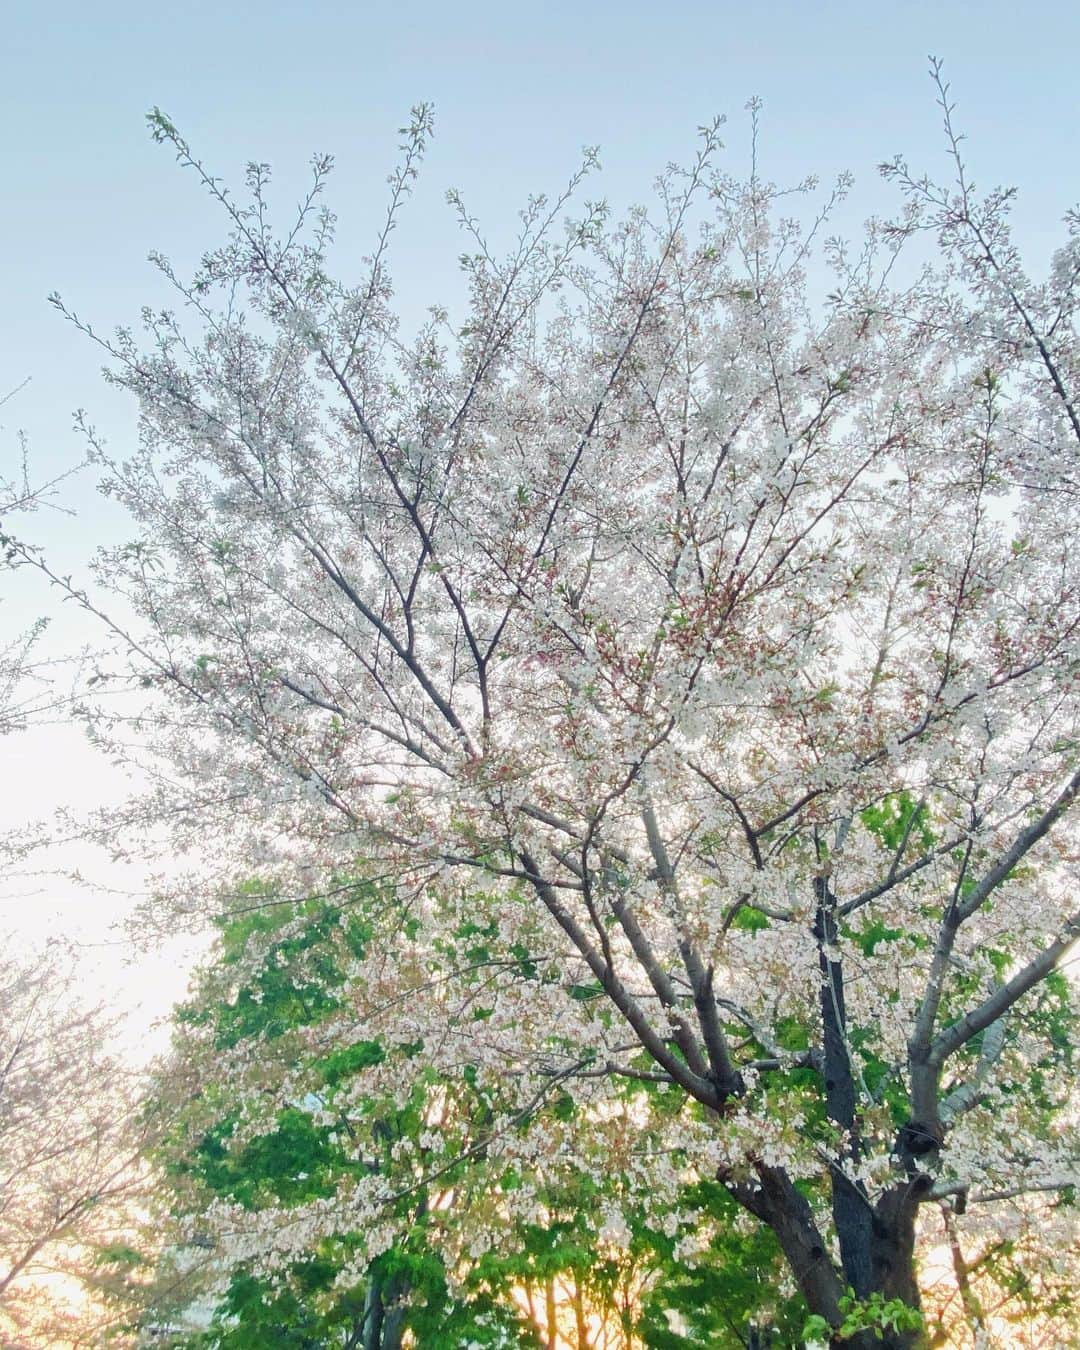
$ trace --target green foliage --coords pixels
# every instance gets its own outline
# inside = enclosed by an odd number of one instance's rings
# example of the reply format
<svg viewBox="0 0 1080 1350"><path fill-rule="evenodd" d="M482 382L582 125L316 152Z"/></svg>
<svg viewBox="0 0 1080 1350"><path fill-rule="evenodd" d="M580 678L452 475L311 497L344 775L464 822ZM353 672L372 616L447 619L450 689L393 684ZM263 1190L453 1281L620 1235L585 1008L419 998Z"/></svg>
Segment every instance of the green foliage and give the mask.
<svg viewBox="0 0 1080 1350"><path fill-rule="evenodd" d="M320 1311L317 1296L328 1289L335 1272L328 1263L309 1262L294 1266L294 1284L278 1288L243 1272L234 1276L207 1332L196 1334L180 1342L188 1350L259 1350L263 1347L279 1350L318 1350L341 1342L362 1313L363 1305L358 1293L337 1299L329 1312Z"/></svg>
<svg viewBox="0 0 1080 1350"><path fill-rule="evenodd" d="M841 930L844 936L853 940L864 956L872 956L879 945L896 941L905 936L904 929L890 927L879 918L874 918L858 930L844 926Z"/></svg>
<svg viewBox="0 0 1080 1350"><path fill-rule="evenodd" d="M329 1142L329 1130L314 1125L308 1112L293 1108L279 1112L274 1131L258 1135L238 1150L228 1148L235 1121L225 1120L202 1139L192 1165L202 1182L216 1194L255 1210L267 1204L289 1204L333 1194L342 1156Z"/></svg>
<svg viewBox="0 0 1080 1350"><path fill-rule="evenodd" d="M805 1343L813 1344L828 1343L832 1337L832 1329L826 1319L820 1315L815 1314L807 1318L803 1325L799 1338Z"/></svg>
<svg viewBox="0 0 1080 1350"><path fill-rule="evenodd" d="M817 1343L849 1340L864 1331L870 1331L878 1340L884 1340L886 1333L920 1332L924 1325L922 1314L898 1298L886 1300L881 1293L875 1292L865 1300L859 1300L850 1288L840 1300L841 1324L834 1331L823 1316L814 1315L806 1319L801 1327L801 1341Z"/></svg>
<svg viewBox="0 0 1080 1350"><path fill-rule="evenodd" d="M251 901L251 908L237 916L219 919L219 976L242 967L251 943L262 940L267 944L264 958L256 970L247 972L230 999L217 999L208 1005L198 1000L177 1011L179 1024L214 1026L218 1047L229 1048L243 1040L260 1035L273 1040L292 1028L317 1022L339 1007L334 991L341 986L340 960L363 955L372 925L364 916L364 907L378 901L379 891L369 883L347 883L336 905L315 899L298 906L279 901L256 882L240 888L240 900Z"/></svg>
<svg viewBox="0 0 1080 1350"><path fill-rule="evenodd" d="M603 986L596 982L580 983L571 985L568 990L570 997L577 1001L585 1002L603 996L604 992Z"/></svg>
<svg viewBox="0 0 1080 1350"><path fill-rule="evenodd" d="M748 905L743 905L735 913L731 922L731 927L737 930L753 932L770 928L770 921L766 915L759 910Z"/></svg>
<svg viewBox="0 0 1080 1350"><path fill-rule="evenodd" d="M898 1298L886 1299L880 1292L874 1292L865 1300L858 1300L850 1288L840 1300L840 1308L843 1318L839 1331L841 1339L848 1339L862 1331L871 1330L878 1339L883 1339L886 1332L902 1333L920 1331L923 1326L923 1317L919 1311Z"/></svg>
<svg viewBox="0 0 1080 1350"><path fill-rule="evenodd" d="M603 1195L591 1175L569 1170L536 1191L544 1221L510 1223L503 1240L450 1282L431 1225L446 1223L446 1214L429 1214L422 1190L400 1201L398 1238L355 1283L339 1284L340 1273L356 1252L359 1235L342 1232L270 1276L236 1266L217 1304L210 1329L174 1339L184 1350L247 1350L340 1345L357 1332L373 1290L406 1302L405 1323L419 1346L538 1347L538 1331L518 1305L524 1289L542 1305L550 1281L574 1292L586 1308L654 1350L688 1350L693 1346L735 1347L755 1319L793 1335L804 1311L801 1299L777 1297L783 1261L767 1231L742 1232L734 1204L717 1182L687 1188L675 1224L659 1229L616 1174L605 1178ZM452 1091L459 1110L480 1129L492 1109L474 1066L466 1064L456 1084L437 1083L409 1065L417 1046L392 1049L415 1084L404 1107L356 1091L366 1071L385 1062L388 1048L372 1038L305 1052L304 1077L311 1098L274 1111L254 1133L244 1131L227 1077L201 1084L198 1111L182 1116L163 1158L172 1177L188 1186L176 1202L189 1215L216 1197L255 1210L333 1197L373 1165L389 1165L395 1141L420 1138L430 1091ZM347 964L363 955L386 897L371 885L345 884L342 905L314 899L296 907L255 886L243 888L243 912L222 922L217 957L178 1020L180 1031L217 1050L272 1048L343 1007ZM526 1183L520 1171L475 1157L448 1170L442 1181L487 1196L511 1195ZM476 964L479 981L492 961L503 961L493 926L471 921L457 926L443 956ZM359 1163L325 1119L343 1093L354 1121L366 1118L381 1158ZM620 1096L645 1097L659 1120L680 1110L681 1099L655 1083L626 1079L615 1085ZM596 1223L602 1202L616 1197L629 1229L625 1248L598 1245ZM558 1128L573 1128L579 1111L572 1094L558 1090L543 1107ZM788 1090L806 1096L808 1121L820 1123L812 1073L795 1070ZM547 978L520 942L509 955L517 978ZM790 1050L807 1046L806 1029L793 1019L778 1029L780 1043ZM679 1239L705 1230L709 1236L692 1257L676 1253ZM570 996L588 1002L603 991L593 983L572 986ZM474 1004L465 1016L484 1016L485 1004ZM747 910L747 928L762 917Z"/></svg>
<svg viewBox="0 0 1080 1350"><path fill-rule="evenodd" d="M866 829L879 840L886 849L894 852L906 837L924 852L934 846L935 836L929 825L929 811L926 805L915 800L911 793L904 790L886 795L879 804L865 808L859 814L859 818Z"/></svg>
<svg viewBox="0 0 1080 1350"><path fill-rule="evenodd" d="M710 1235L706 1247L691 1258L676 1258L676 1240L651 1231L649 1237L664 1272L645 1299L639 1332L648 1350L732 1350L746 1345L751 1328L767 1326L776 1334L778 1344L794 1344L805 1316L805 1305L800 1296L778 1292L783 1287L781 1254L773 1234L761 1226L749 1232L740 1226L735 1204L717 1182L703 1182L691 1189L685 1199L695 1216L695 1225L705 1225Z"/></svg>

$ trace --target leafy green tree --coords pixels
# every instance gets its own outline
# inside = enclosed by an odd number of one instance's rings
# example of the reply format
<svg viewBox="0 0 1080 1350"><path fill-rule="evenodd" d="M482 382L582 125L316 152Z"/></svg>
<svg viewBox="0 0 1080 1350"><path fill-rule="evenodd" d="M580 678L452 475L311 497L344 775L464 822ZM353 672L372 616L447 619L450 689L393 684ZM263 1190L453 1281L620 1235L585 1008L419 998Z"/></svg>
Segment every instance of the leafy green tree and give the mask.
<svg viewBox="0 0 1080 1350"><path fill-rule="evenodd" d="M156 1321L178 1346L246 1350L268 1345L290 1350L342 1345L383 1350L409 1343L425 1346L590 1346L597 1343L674 1350L740 1346L757 1318L789 1335L805 1315L801 1299L774 1295L780 1276L779 1249L769 1235L739 1224L735 1207L718 1182L686 1187L681 1208L663 1227L635 1199L627 1177L615 1171L604 1186L577 1168L545 1169L533 1218L506 1218L501 1242L463 1255L459 1270L447 1266L447 1230L471 1211L496 1209L525 1186L522 1172L476 1148L493 1113L467 1063L457 1084L419 1074L407 1107L367 1094L364 1071L384 1063L388 1048L373 1040L336 1038L350 990L346 973L393 907L392 897L370 883L345 883L334 896L287 905L256 884L244 888L188 1003L178 1010L173 1055L156 1091L176 1107L176 1125L159 1155L175 1234L159 1271ZM300 1244L289 1264L265 1269L257 1259L233 1259L202 1220L222 1200L253 1216L271 1210L286 1224L289 1211L317 1200L342 1207L342 1225L336 1236ZM359 1170L375 1168L400 1182L393 1242L375 1258L353 1266L360 1244L347 1226L347 1197ZM451 1164L439 1184L409 1186L395 1157L395 1145L428 1137L435 1117L458 1117L456 1150L473 1156ZM626 1102L649 1108L662 1132L670 1127L670 1108L654 1083L626 1080ZM598 1215L616 1194L629 1223L617 1241L598 1239ZM366 1121L382 1152L360 1163L342 1141ZM578 1108L567 1094L556 1095L544 1108L559 1127L574 1126ZM463 926L459 938L479 964L491 958L480 933ZM252 1109L245 1078L262 1084L257 1109Z"/></svg>
<svg viewBox="0 0 1080 1350"><path fill-rule="evenodd" d="M183 1266L200 1247L199 1216L219 1198L253 1213L320 1201L339 1203L358 1174L381 1168L391 1175L395 1142L422 1133L434 1086L421 1077L407 1106L355 1098L364 1069L383 1060L387 1051L377 1041L319 1043L318 1030L331 1013L341 1012L347 964L362 955L372 927L367 913L387 901L375 886L346 885L335 903L316 899L296 907L276 902L255 885L247 889L248 913L223 921L215 960L203 970L194 998L177 1013L177 1035L170 1069L159 1081L158 1092L184 1099L177 1126L161 1155L178 1224L187 1218L189 1242L171 1253L166 1265ZM513 1306L476 1287L451 1298L445 1265L427 1236L441 1192L407 1188L397 1207L396 1241L378 1256L352 1269L358 1245L344 1218L341 1236L303 1245L285 1269L260 1270L258 1261L231 1261L227 1254L205 1248L190 1289L201 1289L210 1325L175 1337L178 1344L235 1350L258 1346L304 1347L345 1345L384 1350L400 1346L407 1329L423 1344L529 1345L536 1341ZM357 1161L339 1142L353 1109L374 1120L370 1133L382 1155ZM244 1106L236 1070L244 1065L262 1084L262 1112ZM167 1288L173 1272L165 1270L161 1283Z"/></svg>

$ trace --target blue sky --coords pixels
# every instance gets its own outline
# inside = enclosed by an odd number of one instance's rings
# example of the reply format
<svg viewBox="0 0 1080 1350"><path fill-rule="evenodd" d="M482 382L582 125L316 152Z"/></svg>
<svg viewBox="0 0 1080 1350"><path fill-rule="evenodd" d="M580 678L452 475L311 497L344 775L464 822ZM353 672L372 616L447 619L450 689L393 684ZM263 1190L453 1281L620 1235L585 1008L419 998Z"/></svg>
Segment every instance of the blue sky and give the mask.
<svg viewBox="0 0 1080 1350"><path fill-rule="evenodd" d="M947 170L926 55L945 58L977 182L1019 185L1018 234L1037 272L1062 234L1060 218L1080 197L1076 61L1080 46L1080 7L1073 3L751 3L475 3L173 4L20 0L0 27L0 143L6 191L0 218L0 394L29 377L30 383L0 413L0 456L14 455L16 428L26 429L37 469L45 476L79 459L71 412L82 406L119 454L134 433L134 409L99 380L100 354L45 304L53 289L102 330L137 318L140 305L162 298L144 255L156 246L183 265L223 236L219 213L147 134L143 114L155 103L165 109L216 173L237 182L247 159L271 160L285 206L296 199L313 151L333 151L338 165L329 199L339 214L342 261L367 251L385 206L384 179L394 160L397 129L416 100L436 103L437 133L418 191L395 243L396 276L407 316L453 292L460 240L442 194L454 184L496 238L510 230L526 194L561 186L586 143L601 146L601 192L618 208L648 197L650 181L667 161L693 155L696 126L725 112L731 170L746 167L748 97L764 98L763 171L779 181L852 169L857 181L844 229L893 200L874 174L877 162L899 151L936 174ZM41 814L65 800L79 808L114 792L106 771L69 729L18 737L6 745L0 817L9 824L28 801ZM96 500L85 475L66 486L63 500L80 515L43 517L33 525L59 566L78 575L95 543L119 537L124 522ZM124 906L53 887L53 899L22 907L14 921L36 927L58 906L89 942ZM27 584L0 598L0 630L14 631L49 598ZM69 606L55 613L54 651L87 637Z"/></svg>
<svg viewBox="0 0 1080 1350"><path fill-rule="evenodd" d="M1023 189L1019 222L1038 263L1058 235L1061 213L1080 195L1075 64L1080 45L1080 7L1071 4L773 3L638 3L456 4L243 4L25 3L3 24L0 120L7 202L0 216L0 384L6 389L30 375L31 386L0 414L6 427L25 426L43 467L66 462L78 454L69 430L71 409L83 405L114 442L132 433L131 409L98 382L99 355L44 304L53 289L104 328L136 318L139 305L157 294L144 254L153 246L184 260L221 237L212 206L147 135L142 116L153 103L164 107L217 172L234 181L248 158L272 160L287 203L295 194L312 151L332 150L339 165L331 196L349 247L362 254L384 204L383 179L393 160L396 130L415 100L435 101L439 127L420 191L396 244L402 301L411 312L452 289L458 238L441 193L455 184L497 237L527 193L560 185L585 142L602 148L602 191L619 205L647 196L652 175L668 160L692 154L696 125L726 111L732 167L746 163L745 101L755 93L765 98L764 169L777 180L850 168L858 175L849 224L888 201L874 175L875 163L899 150L936 170L944 167L939 120L925 71L928 51L946 58L977 179L1015 182Z"/></svg>

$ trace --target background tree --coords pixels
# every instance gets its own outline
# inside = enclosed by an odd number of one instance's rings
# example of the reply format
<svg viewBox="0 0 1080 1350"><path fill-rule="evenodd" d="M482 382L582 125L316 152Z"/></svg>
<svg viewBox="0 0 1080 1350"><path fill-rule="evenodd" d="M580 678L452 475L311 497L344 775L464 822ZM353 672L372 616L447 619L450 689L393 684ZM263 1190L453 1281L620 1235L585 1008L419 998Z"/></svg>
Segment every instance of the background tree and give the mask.
<svg viewBox="0 0 1080 1350"><path fill-rule="evenodd" d="M85 1008L75 994L75 958L62 942L53 942L35 955L8 934L0 964L0 1339L14 1350L36 1346L89 1345L115 1328L115 1310L109 1303L110 1272L136 1222L131 1206L145 1177L138 1161L135 1078L106 1049L115 1027L101 1011ZM56 663L41 659L39 643L48 621L41 618L0 646L0 737L57 713L65 701L55 688ZM22 533L27 516L44 507L55 507L54 492L63 475L49 482L33 479L24 439L19 435L0 475L0 601L10 600L14 571L39 555ZM9 841L0 837L0 856L10 869ZM2 409L19 389L0 399Z"/></svg>
<svg viewBox="0 0 1080 1350"><path fill-rule="evenodd" d="M598 1120L626 1078L663 1085L679 1105L678 1157L644 1148L636 1158L663 1207L691 1175L719 1180L734 1202L773 1233L823 1336L895 1348L918 1339L915 1238L920 1206L956 1195L970 1208L1002 1192L1072 1183L1077 1151L1067 1128L1045 1134L1021 1095L1041 1039L1025 1012L1076 940L1077 667L1077 218L1042 284L1025 274L1008 233L1009 192L976 193L960 160L945 88L935 67L956 174L947 188L890 164L904 204L896 224L870 223L860 244L822 244L828 207L800 227L793 201L754 170L743 184L717 170L718 127L705 128L697 161L660 179L657 209L609 226L601 204L561 228L569 195L531 200L509 256L498 257L458 199L470 300L462 323L437 310L415 341L403 340L391 308L386 246L432 126L425 107L407 131L385 230L356 286L331 279L334 218L318 205L330 160L316 160L311 194L282 234L271 226L266 166L251 165L246 200L233 198L160 112L150 126L225 209L232 232L187 281L160 259L188 314L147 313L145 345L126 331L107 341L113 379L141 402L142 444L123 464L98 451L106 489L133 513L136 538L100 558L99 577L136 607L138 627L120 634L170 771L149 811L168 811L180 847L228 839L226 867L270 870L297 895L365 856L394 880L403 919L395 945L367 953L341 1032L388 1047L373 1081L405 1109L419 1073L455 1074L465 1059L497 1103L484 1148L512 1163L544 1146L533 1103L565 1093ZM394 1194L378 1170L356 1181L352 1209L377 1252ZM439 964L441 937L471 922L488 934L485 976ZM290 1225L266 1224L260 1247L290 1260ZM905 242L936 239L936 262L911 267ZM808 271L831 268L830 298L813 301ZM408 1077L392 1047L420 1046Z"/></svg>
<svg viewBox="0 0 1080 1350"><path fill-rule="evenodd" d="M105 1049L112 1028L99 1013L80 1008L65 977L63 955L55 948L31 962L7 958L0 966L0 1333L7 1347L95 1345L115 1319L105 1301L87 1294L86 1284L103 1286L107 1261L131 1235L133 1206L145 1179L134 1140L135 1079Z"/></svg>
<svg viewBox="0 0 1080 1350"><path fill-rule="evenodd" d="M390 899L385 889L353 882L330 897L290 906L258 886L247 886L178 1021L173 1053L160 1073L158 1094L175 1105L175 1123L157 1157L164 1178L157 1205L169 1211L177 1243L165 1253L152 1325L176 1328L175 1344L239 1347L275 1344L399 1347L407 1334L421 1346L528 1345L595 1350L637 1346L741 1345L747 1322L773 1306L779 1252L766 1240L731 1233L730 1201L713 1182L714 1195L685 1197L696 1218L693 1256L684 1251L691 1229L675 1215L662 1228L650 1223L643 1204L629 1194L623 1208L629 1226L621 1244L598 1240L598 1206L608 1205L616 1188L629 1193L628 1178L610 1176L602 1189L578 1170L541 1157L525 1176L478 1151L425 1188L421 1181L432 1164L396 1156L403 1141L429 1160L437 1153L436 1136L464 1113L470 1138L458 1141L462 1154L483 1134L492 1106L466 1074L452 1081L419 1075L408 1110L366 1094L365 1074L385 1056L381 1044L328 1038L325 1025L351 991L345 972L377 934ZM243 1221L233 1208L226 1232L215 1231L214 1204L230 1200L247 1212L280 1211L318 1199L335 1207L343 1227L333 1235L320 1234L283 1269L232 1255ZM362 1235L350 1232L348 1208L356 1177L376 1166L401 1192L392 1244L349 1279L342 1279ZM382 1153L359 1164L350 1147L355 1121L374 1117ZM506 1199L529 1179L540 1200L530 1220L513 1222ZM183 1332L185 1300L211 1318L207 1329ZM565 1128L574 1103L564 1095L548 1111L555 1128ZM470 1245L486 1230L498 1232L487 1252ZM787 1331L801 1324L801 1307L788 1311ZM258 1084L258 1095L237 1090L245 1079ZM465 932L458 941L475 945L477 934Z"/></svg>

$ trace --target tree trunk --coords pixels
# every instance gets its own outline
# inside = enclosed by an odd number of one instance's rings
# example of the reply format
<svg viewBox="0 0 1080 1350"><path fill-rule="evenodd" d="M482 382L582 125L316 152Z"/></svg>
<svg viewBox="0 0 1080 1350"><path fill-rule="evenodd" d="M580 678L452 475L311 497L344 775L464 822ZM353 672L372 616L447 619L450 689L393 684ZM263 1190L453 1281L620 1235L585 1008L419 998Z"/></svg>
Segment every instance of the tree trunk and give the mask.
<svg viewBox="0 0 1080 1350"><path fill-rule="evenodd" d="M836 1269L808 1202L783 1169L758 1164L759 1187L721 1177L734 1199L771 1228L811 1313L819 1315L834 1329L844 1320L840 1305L849 1283ZM908 1157L909 1174L886 1192L872 1207L864 1200L871 1221L861 1231L867 1234L867 1247L856 1255L858 1264L869 1270L868 1288L861 1298L879 1292L886 1301L898 1299L917 1311L921 1305L914 1263L915 1227L918 1208L932 1182L928 1174L914 1170ZM925 1333L878 1328L859 1332L841 1341L834 1336L833 1344L846 1350L918 1350L926 1344Z"/></svg>
<svg viewBox="0 0 1080 1350"><path fill-rule="evenodd" d="M408 1291L408 1282L402 1274L391 1275L387 1280L379 1272L372 1271L366 1297L363 1322L364 1332L362 1344L363 1350L401 1350L405 1328L406 1312L403 1300Z"/></svg>
<svg viewBox="0 0 1080 1350"><path fill-rule="evenodd" d="M577 1350L590 1350L588 1330L583 1293L579 1282L575 1276L573 1287L573 1306L574 1310L577 1336Z"/></svg>
<svg viewBox="0 0 1080 1350"><path fill-rule="evenodd" d="M794 1185L785 1170L761 1163L756 1169L760 1185L756 1187L721 1176L733 1198L772 1229L799 1288L811 1312L819 1314L832 1326L838 1326L841 1319L839 1302L844 1292L844 1286L829 1257L824 1240L814 1222L810 1204Z"/></svg>
<svg viewBox="0 0 1080 1350"><path fill-rule="evenodd" d="M855 1166L862 1155L855 1077L850 1059L843 966L836 955L839 933L835 910L836 900L824 876L814 881L817 910L814 931L817 940L821 980L819 1000L821 1013L825 1098L828 1117L848 1139L842 1161ZM861 1300L867 1297L873 1286L871 1255L873 1213L864 1186L852 1181L838 1169L831 1176L832 1208L845 1282Z"/></svg>
<svg viewBox="0 0 1080 1350"><path fill-rule="evenodd" d="M545 1309L547 1336L547 1344L548 1350L557 1350L558 1344L558 1335L556 1293L554 1279L550 1279L545 1288Z"/></svg>

